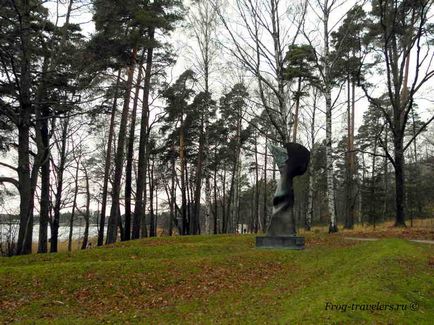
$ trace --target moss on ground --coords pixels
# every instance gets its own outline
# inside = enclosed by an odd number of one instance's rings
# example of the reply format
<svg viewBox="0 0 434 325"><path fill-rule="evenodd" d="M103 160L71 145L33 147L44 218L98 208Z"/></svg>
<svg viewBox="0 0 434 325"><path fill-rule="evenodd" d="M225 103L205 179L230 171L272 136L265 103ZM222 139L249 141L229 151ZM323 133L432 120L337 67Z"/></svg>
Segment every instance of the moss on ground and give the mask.
<svg viewBox="0 0 434 325"><path fill-rule="evenodd" d="M254 236L200 236L145 239L77 252L0 258L0 322L75 324L127 323L152 324L333 324L431 324L434 317L434 246L412 243L399 239L386 239L374 242L347 241L339 235L307 234L307 249L303 251L261 250L254 249ZM326 304L383 304L404 304L408 310L354 311L347 307L347 311L326 310Z"/></svg>

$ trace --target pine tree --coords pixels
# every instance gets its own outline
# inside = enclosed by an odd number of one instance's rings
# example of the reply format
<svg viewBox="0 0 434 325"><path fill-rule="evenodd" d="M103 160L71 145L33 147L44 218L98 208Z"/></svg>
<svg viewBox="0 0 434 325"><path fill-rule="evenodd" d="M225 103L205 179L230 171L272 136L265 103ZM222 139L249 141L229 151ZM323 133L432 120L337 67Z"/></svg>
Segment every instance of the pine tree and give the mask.
<svg viewBox="0 0 434 325"><path fill-rule="evenodd" d="M434 70L432 66L424 66L426 57L432 55L432 50L429 45L432 39L432 25L429 20L433 2L428 0L416 1L386 0L376 1L372 2L372 9L370 13L370 18L372 22L369 26L369 34L371 46L367 47L367 51L381 54L373 57L377 60L373 62L374 69L382 69L384 78L383 84L387 95L387 105L391 105L391 111L383 105L384 101L371 94L369 82L362 82L361 85L364 92L371 104L381 111L393 135L393 151L386 150L386 154L395 171L395 190L396 226L405 226L405 178L404 174L405 162L405 151L416 138L423 128L416 131L414 136L406 143L404 143L406 130L410 123L410 115L416 95L421 89L434 75ZM413 68L417 73L410 77L409 71L410 60L414 62ZM434 118L432 116L424 125L428 125ZM371 65L365 65L366 71Z"/></svg>

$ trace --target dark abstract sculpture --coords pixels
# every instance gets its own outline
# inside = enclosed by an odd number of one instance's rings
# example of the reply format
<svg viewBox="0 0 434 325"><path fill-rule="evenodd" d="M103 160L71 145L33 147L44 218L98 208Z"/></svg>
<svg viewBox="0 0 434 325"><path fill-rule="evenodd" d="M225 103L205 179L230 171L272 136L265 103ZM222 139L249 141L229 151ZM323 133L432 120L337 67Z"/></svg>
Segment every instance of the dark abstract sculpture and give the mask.
<svg viewBox="0 0 434 325"><path fill-rule="evenodd" d="M257 247L277 247L295 249L300 249L304 248L304 237L296 237L296 228L295 217L293 211L294 200L293 179L294 177L302 175L306 172L310 159L310 151L303 146L297 143L287 143L284 148L279 147L272 145L268 146L271 152L279 169L281 178L276 190L273 201L273 214L265 237L257 237L256 244Z"/></svg>

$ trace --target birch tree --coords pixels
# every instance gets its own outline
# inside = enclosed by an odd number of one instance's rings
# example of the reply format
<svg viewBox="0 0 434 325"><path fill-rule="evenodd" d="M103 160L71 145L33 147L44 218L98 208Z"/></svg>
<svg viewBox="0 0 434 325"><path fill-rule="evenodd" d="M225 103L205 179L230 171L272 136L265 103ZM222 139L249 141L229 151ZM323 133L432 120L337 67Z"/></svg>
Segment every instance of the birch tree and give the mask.
<svg viewBox="0 0 434 325"><path fill-rule="evenodd" d="M335 199L334 163L333 158L332 113L339 95L332 99L332 92L334 84L333 72L336 68L337 63L336 58L340 56L331 56L331 48L330 44L331 38L331 33L336 25L331 23L331 17L342 4L337 0L318 0L309 4L309 6L319 22L321 29L315 30L311 33L306 30L306 25L303 25L303 33L307 42L315 51L316 63L319 80L319 86L324 97L325 103L326 127L326 160L327 182L327 190L328 212L330 218L329 229L330 233L338 231L336 216ZM315 44L313 33L322 40L320 44Z"/></svg>
<svg viewBox="0 0 434 325"><path fill-rule="evenodd" d="M257 0L236 0L234 6L226 9L227 15L222 10L218 11L220 19L227 33L228 41L224 46L237 60L240 66L255 78L261 105L265 110L267 115L278 134L278 142L285 143L289 141L292 122L288 82L285 78L284 72L285 60L285 53L290 45L294 45L301 29L301 23L304 19L306 2L298 4L288 9L285 2L278 0L261 1ZM232 29L228 15L236 16L239 21L237 22L241 29ZM268 97L269 92L273 95Z"/></svg>

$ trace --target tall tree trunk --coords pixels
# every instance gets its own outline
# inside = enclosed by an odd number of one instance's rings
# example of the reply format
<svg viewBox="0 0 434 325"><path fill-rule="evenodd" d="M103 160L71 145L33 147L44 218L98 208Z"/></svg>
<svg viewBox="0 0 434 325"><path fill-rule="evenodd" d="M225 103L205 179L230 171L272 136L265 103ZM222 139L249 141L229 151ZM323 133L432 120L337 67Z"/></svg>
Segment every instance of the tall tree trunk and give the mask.
<svg viewBox="0 0 434 325"><path fill-rule="evenodd" d="M263 233L265 233L267 229L267 223L268 215L267 217L268 212L267 205L267 177L268 157L268 138L266 135L265 140L265 150L264 171L264 176L263 197L263 214L262 229Z"/></svg>
<svg viewBox="0 0 434 325"><path fill-rule="evenodd" d="M260 221L259 218L259 200L260 196L259 185L259 174L258 153L258 145L257 136L255 136L255 189L254 210L254 226L255 224L254 232L258 234Z"/></svg>
<svg viewBox="0 0 434 325"><path fill-rule="evenodd" d="M333 160L332 137L332 110L331 87L331 76L329 58L330 55L329 50L329 31L328 27L329 19L329 9L328 0L324 0L323 8L324 48L324 53L323 57L324 61L324 92L326 107L326 162L327 184L327 188L328 210L330 219L329 230L330 233L338 231L336 216L335 205L334 180Z"/></svg>
<svg viewBox="0 0 434 325"><path fill-rule="evenodd" d="M141 233L143 235L147 233L145 218L145 214L146 206L144 198L144 194L146 178L147 162L148 159L147 152L149 133L149 98L151 82L153 59L153 48L151 47L147 49L146 58L146 64L144 80L143 99L139 146L138 170L136 183L136 199L133 220L133 224L132 239L138 239ZM150 41L154 41L154 31L151 27L149 31L149 37Z"/></svg>
<svg viewBox="0 0 434 325"><path fill-rule="evenodd" d="M176 192L175 194L176 188L175 180L176 176L175 154L175 149L174 145L172 145L171 158L171 179L170 200L169 198L170 206L170 210L169 231L169 236L172 236L173 232L173 220L176 220L175 212L176 196Z"/></svg>
<svg viewBox="0 0 434 325"><path fill-rule="evenodd" d="M311 230L314 211L314 199L313 201L314 189L313 187L314 185L313 169L312 164L309 167L309 172L308 170L309 175L308 196L306 220L305 221L305 228L306 232Z"/></svg>
<svg viewBox="0 0 434 325"><path fill-rule="evenodd" d="M112 147L114 135L114 127L119 87L121 75L121 71L119 69L116 82L114 98L112 108L110 122L108 138L106 155L105 159L104 176L103 184L102 199L100 221L98 233L98 240L97 245L99 246L103 245L104 239L104 234L106 213L106 209L108 192L108 184L110 176L111 158Z"/></svg>
<svg viewBox="0 0 434 325"><path fill-rule="evenodd" d="M32 212L33 206L33 199L31 187L29 150L30 149L29 142L29 137L30 115L25 112L21 112L21 124L19 125L18 164L19 162L18 171L18 175L20 199L20 224L17 245L17 253L18 255L31 253L31 241L29 242L27 233L32 232L33 216Z"/></svg>
<svg viewBox="0 0 434 325"><path fill-rule="evenodd" d="M120 202L120 191L123 168L124 155L126 132L130 98L134 73L136 61L136 56L137 50L133 49L131 54L130 63L128 68L126 89L124 97L124 101L119 130L117 150L115 158L115 168L114 181L112 191L112 203L107 232L107 243L110 244L116 242L118 226L120 218L119 212Z"/></svg>
<svg viewBox="0 0 434 325"><path fill-rule="evenodd" d="M357 179L356 174L357 176L356 165L356 155L354 143L355 127L355 83L353 80L351 84L352 89L351 118L350 148L351 150L350 159L350 165L351 185L352 201L350 207L350 217L354 225L354 220L356 213L357 188Z"/></svg>
<svg viewBox="0 0 434 325"><path fill-rule="evenodd" d="M30 4L26 1L22 1L21 20L21 41L20 45L21 49L20 84L20 96L19 101L20 107L18 127L18 181L19 183L18 188L20 195L20 224L17 245L17 254L30 254L32 250L33 212L33 195L31 187L30 156L29 158L30 140L30 129L31 123L30 119L32 110L31 95L31 70L30 62L31 56L30 49L31 45L30 32Z"/></svg>
<svg viewBox="0 0 434 325"><path fill-rule="evenodd" d="M210 234L211 230L210 220L212 212L211 188L211 179L209 167L204 168L206 172L205 183L205 230L205 234ZM209 146L206 146L208 149L209 150ZM206 163L206 166L208 166L208 163Z"/></svg>
<svg viewBox="0 0 434 325"><path fill-rule="evenodd" d="M50 154L49 141L48 118L49 112L46 106L42 111L42 116L40 132L41 139L43 148L41 171L40 209L39 228L38 249L38 253L47 253L48 248L47 241L48 226L50 206Z"/></svg>
<svg viewBox="0 0 434 325"><path fill-rule="evenodd" d="M258 226L254 223L256 223L255 218L255 192L257 191L251 191L250 204L250 209L248 209L249 213L250 213L249 224L249 228L250 232L258 233L257 232L257 230ZM241 235L243 232L244 225L240 226L242 227L237 226L237 233L239 229L239 232Z"/></svg>
<svg viewBox="0 0 434 325"><path fill-rule="evenodd" d="M312 160L309 165L308 173L309 179L308 198L308 202L306 218L305 225L305 230L309 231L311 230L314 213L314 173ZM315 131L316 109L316 102L314 102L312 113L312 119L310 127L311 147L311 157L313 157L313 153L315 146ZM316 94L314 99L316 101Z"/></svg>
<svg viewBox="0 0 434 325"><path fill-rule="evenodd" d="M406 195L404 167L405 165L404 150L403 140L404 142L405 126L406 119L404 113L406 109L405 103L408 101L408 82L410 58L410 52L406 58L406 59L402 85L402 90L400 98L395 98L394 115L393 113L394 121L394 138L395 182L396 194L395 192L396 208L396 214L395 227L406 227L405 221ZM393 39L393 54L396 58L397 54L396 35ZM399 89L399 81L394 78L395 94L398 94L401 89ZM397 71L398 60L395 58L393 68Z"/></svg>
<svg viewBox="0 0 434 325"><path fill-rule="evenodd" d="M182 230L183 228L182 234L187 236L189 228L187 217L187 207L186 190L187 192L186 185L186 180L185 171L186 167L185 160L185 141L184 124L183 117L181 117L181 124L179 130L179 143L180 141L179 150L180 164L181 176L180 174L181 180L181 190L182 200L181 204L182 222Z"/></svg>
<svg viewBox="0 0 434 325"><path fill-rule="evenodd" d="M332 139L332 125L331 102L330 93L328 93L326 99L326 108L327 106L326 115L326 154L327 176L327 188L328 210L330 218L329 232L336 232L338 231L336 218L335 205L334 180L333 164Z"/></svg>
<svg viewBox="0 0 434 325"><path fill-rule="evenodd" d="M293 135L293 142L297 142L297 136L299 117L300 98L301 96L301 77L299 77L298 80L297 92L296 99L295 111L294 116Z"/></svg>
<svg viewBox="0 0 434 325"><path fill-rule="evenodd" d="M208 154L206 154L210 151L209 142L209 137L208 133L209 125L210 95L209 88L209 69L210 61L209 59L208 46L206 51L205 68L205 92L207 96L207 104L205 110L205 118L204 142L204 150L205 154L204 157L205 181L205 233L208 234L210 233L210 220L212 207L211 198L211 192L210 177L211 179L209 164Z"/></svg>
<svg viewBox="0 0 434 325"><path fill-rule="evenodd" d="M365 157L363 153L362 156L362 181L361 188L362 188L360 196L360 212L359 223L361 223L363 227L364 223L363 216L364 207L363 200L364 198L363 193L363 189L367 188L366 187L366 168Z"/></svg>
<svg viewBox="0 0 434 325"><path fill-rule="evenodd" d="M374 154L372 160L371 180L370 197L371 198L370 213L369 222L373 225L375 231L376 223L376 216L375 205L374 203L376 199L375 183L376 165L377 145L377 138L374 143Z"/></svg>
<svg viewBox="0 0 434 325"><path fill-rule="evenodd" d="M227 218L225 227L226 225L225 233L227 233L231 231L232 222L234 215L233 217L234 212L233 205L235 205L235 192L237 172L237 169L238 163L236 158L232 166L231 181L229 191L227 208L226 217Z"/></svg>
<svg viewBox="0 0 434 325"><path fill-rule="evenodd" d="M416 135L417 135L414 106L411 108L412 124L412 136L416 138L413 142L414 158L415 169L414 184L415 198L417 210L419 217L421 216L423 207L422 200L423 197L420 190L421 189L420 185L420 176L421 176L419 163L418 158L418 151ZM413 227L413 218L411 218L411 227Z"/></svg>
<svg viewBox="0 0 434 325"><path fill-rule="evenodd" d="M118 224L120 237L121 241L125 241L125 236L124 238L125 234L124 229L122 221L121 214L120 205L118 208Z"/></svg>
<svg viewBox="0 0 434 325"><path fill-rule="evenodd" d="M344 227L347 229L352 229L354 224L354 197L353 191L354 187L353 180L353 165L352 161L353 159L352 136L352 109L351 82L349 74L347 80L347 143L347 151L345 155L346 167L346 178L345 183L346 187L345 194L345 222Z"/></svg>
<svg viewBox="0 0 434 325"><path fill-rule="evenodd" d="M150 201L149 199L150 215L150 234L149 232L150 237L155 237L156 235L155 221L154 208L154 191L155 187L154 172L154 166L155 160L153 159L152 158L152 162L148 164L149 185L149 195Z"/></svg>
<svg viewBox="0 0 434 325"><path fill-rule="evenodd" d="M158 235L158 184L154 184L155 194L155 237L159 236Z"/></svg>
<svg viewBox="0 0 434 325"><path fill-rule="evenodd" d="M128 143L127 156L126 170L125 187L125 219L124 238L126 241L131 239L131 207L132 185L132 172L133 168L134 146L135 135L136 117L140 87L142 77L142 73L143 55L138 68L138 73L136 85L135 90L135 94L131 116L129 135Z"/></svg>
<svg viewBox="0 0 434 325"><path fill-rule="evenodd" d="M62 206L63 184L63 180L64 174L66 167L66 154L67 138L69 122L69 116L64 121L62 127L62 134L60 154L60 160L59 165L57 171L57 179L54 210L54 215L53 219L51 223L51 233L50 248L50 252L57 252L58 248L58 232L60 220L60 213Z"/></svg>
<svg viewBox="0 0 434 325"><path fill-rule="evenodd" d="M234 162L232 166L232 175L229 196L227 216L228 220L228 231L233 231L233 222L235 218L236 205L236 201L238 194L238 174L240 159L241 141L240 137L241 133L241 117L242 115L240 110L238 113L237 128L235 138L236 144L235 157ZM233 199L233 204L231 203Z"/></svg>
<svg viewBox="0 0 434 325"><path fill-rule="evenodd" d="M187 210L187 214L188 234L191 235L191 232L188 231L192 228L190 228L190 225L192 221L192 191L193 185L192 178L189 174L188 164L186 162L185 169L186 194L187 204L186 203Z"/></svg>
<svg viewBox="0 0 434 325"><path fill-rule="evenodd" d="M387 217L388 212L388 208L389 180L389 171L388 169L389 161L387 157L385 155L383 165L384 163L384 178L383 176L385 195L384 202L383 215L383 219L384 221ZM385 133L385 137L384 144L385 148L388 148L388 131L386 127Z"/></svg>
<svg viewBox="0 0 434 325"><path fill-rule="evenodd" d="M284 66L284 62L283 53L280 36L280 27L279 0L270 0L270 10L272 33L274 53L274 57L276 74L275 76L277 84L277 97L278 101L281 124L281 128L282 140L284 143L290 140L290 129L289 124L287 118L289 116L285 90Z"/></svg>
<svg viewBox="0 0 434 325"><path fill-rule="evenodd" d="M214 172L214 213L213 211L214 219L213 232L214 234L218 234L218 228L219 230L218 223L218 208L217 189L217 173L218 167L217 163L215 163ZM217 157L217 145L214 150L214 157Z"/></svg>
<svg viewBox="0 0 434 325"><path fill-rule="evenodd" d="M48 248L47 241L47 237L50 207L50 162L49 158L50 154L48 122L49 114L49 108L47 105L47 93L46 82L49 65L49 59L46 55L43 60L41 75L41 79L37 88L35 107L36 118L35 125L35 131L37 147L37 154L41 159L41 176L40 199L39 228L38 249L38 253L46 253Z"/></svg>
<svg viewBox="0 0 434 325"><path fill-rule="evenodd" d="M235 197L235 207L234 205L235 211L235 223L234 223L232 228L232 232L235 232L236 228L240 221L240 207L241 187L241 177L242 163L240 159L240 161L237 170L237 183L236 181L237 186L236 189L237 189Z"/></svg>
<svg viewBox="0 0 434 325"><path fill-rule="evenodd" d="M77 160L77 161L75 177L75 181L74 179L75 185L74 194L72 210L70 218L70 224L68 242L68 251L71 252L72 248L73 230L75 213L77 206L77 199L79 187L78 185L79 167L80 163L80 159Z"/></svg>
<svg viewBox="0 0 434 325"><path fill-rule="evenodd" d="M85 220L85 227L83 239L81 249L83 250L87 248L88 246L89 229L90 211L90 202L91 196L90 192L89 179L88 172L86 167L83 163L83 169L85 178L86 186L86 211L84 216Z"/></svg>
<svg viewBox="0 0 434 325"><path fill-rule="evenodd" d="M194 198L194 206L193 219L190 224L190 233L195 235L200 233L200 226L201 190L203 174L204 149L205 142L204 119L205 119L204 112L202 112L201 117L201 121L199 141L198 158L196 169L195 189Z"/></svg>
<svg viewBox="0 0 434 325"><path fill-rule="evenodd" d="M221 233L227 233L227 228L228 230L227 223L227 219L228 219L226 211L227 211L226 208L226 165L224 162L223 171L223 180L222 185L223 183L222 196L222 228Z"/></svg>
<svg viewBox="0 0 434 325"><path fill-rule="evenodd" d="M148 182L149 158L149 150L150 150L149 146L147 146L146 151L146 170L144 171L143 190L143 199L142 203L143 207L143 215L142 213L140 224L141 224L140 235L141 238L144 238L148 236L147 221L147 214L146 216L147 209L148 189L147 191Z"/></svg>
<svg viewBox="0 0 434 325"><path fill-rule="evenodd" d="M395 226L405 227L405 188L404 169L405 159L404 161L403 139L403 135L396 135L394 141L394 149L395 171L395 186L396 194L395 198L396 202L396 217Z"/></svg>

